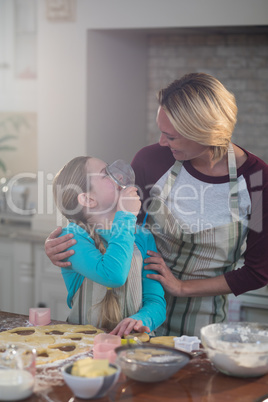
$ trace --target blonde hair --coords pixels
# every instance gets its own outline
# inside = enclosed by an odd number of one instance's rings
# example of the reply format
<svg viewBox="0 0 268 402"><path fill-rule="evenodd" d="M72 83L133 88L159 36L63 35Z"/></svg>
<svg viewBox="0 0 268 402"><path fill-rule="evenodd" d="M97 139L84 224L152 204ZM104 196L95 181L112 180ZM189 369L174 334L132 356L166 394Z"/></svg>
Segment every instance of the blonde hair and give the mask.
<svg viewBox="0 0 268 402"><path fill-rule="evenodd" d="M80 156L73 159L62 168L56 175L53 182L53 192L55 203L62 214L71 222L75 223L87 231L94 241L96 246L103 255L106 251L106 249L101 238L95 230L93 226L89 224L86 218L83 207L78 203L78 195L82 193L86 193L90 191L90 180L87 169L87 162L91 157ZM100 315L98 325L110 331L120 322L122 318L120 306L118 298L113 288L107 288L107 291L102 301L93 307L100 306Z"/></svg>
<svg viewBox="0 0 268 402"><path fill-rule="evenodd" d="M234 95L227 90L217 79L210 75L203 73L192 73L184 76L180 79L176 80L165 88L159 91L158 96L159 105L164 109L172 125L179 134L202 145L210 146L213 154L213 159L221 159L228 149L236 122L237 110L236 101Z"/></svg>

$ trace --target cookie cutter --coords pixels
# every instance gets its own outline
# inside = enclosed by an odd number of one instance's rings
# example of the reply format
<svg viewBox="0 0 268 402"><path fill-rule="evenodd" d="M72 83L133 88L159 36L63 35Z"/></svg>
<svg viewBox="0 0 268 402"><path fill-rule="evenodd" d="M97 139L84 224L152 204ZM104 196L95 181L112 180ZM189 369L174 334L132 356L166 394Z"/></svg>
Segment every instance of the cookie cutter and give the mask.
<svg viewBox="0 0 268 402"><path fill-rule="evenodd" d="M119 346L121 346L121 337L117 335L114 335L102 333L97 335L96 335L94 339L93 354L93 358L96 359L108 359L110 363L114 363L116 358L115 348Z"/></svg>
<svg viewBox="0 0 268 402"><path fill-rule="evenodd" d="M174 345L176 349L180 349L185 350L189 352L191 352L194 350L199 350L200 344L201 342L199 338L195 336L189 336L183 335L185 336L178 337L174 337Z"/></svg>

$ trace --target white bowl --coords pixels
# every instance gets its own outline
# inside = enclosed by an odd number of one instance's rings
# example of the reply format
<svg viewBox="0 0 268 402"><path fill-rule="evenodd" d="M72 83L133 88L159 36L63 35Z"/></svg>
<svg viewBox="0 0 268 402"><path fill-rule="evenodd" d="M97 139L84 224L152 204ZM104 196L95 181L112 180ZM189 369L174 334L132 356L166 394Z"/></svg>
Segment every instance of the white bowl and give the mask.
<svg viewBox="0 0 268 402"><path fill-rule="evenodd" d="M189 353L180 350L156 344L145 343L141 345L132 344L116 348L115 351L117 355L116 363L120 366L123 373L127 376L135 380L145 382L157 382L165 380L169 378L183 367L190 361L191 357Z"/></svg>
<svg viewBox="0 0 268 402"><path fill-rule="evenodd" d="M268 373L268 325L248 322L226 323L211 324L201 328L201 339L204 347L209 358L218 370L225 374L240 377L257 377Z"/></svg>
<svg viewBox="0 0 268 402"><path fill-rule="evenodd" d="M73 363L62 367L62 371L63 377L66 383L75 395L76 396L83 399L100 398L107 394L107 393L113 386L117 381L121 371L119 367L114 364L110 364L111 367L116 368L116 372L110 375L106 376L102 376L91 378L85 377L75 376L71 374Z"/></svg>

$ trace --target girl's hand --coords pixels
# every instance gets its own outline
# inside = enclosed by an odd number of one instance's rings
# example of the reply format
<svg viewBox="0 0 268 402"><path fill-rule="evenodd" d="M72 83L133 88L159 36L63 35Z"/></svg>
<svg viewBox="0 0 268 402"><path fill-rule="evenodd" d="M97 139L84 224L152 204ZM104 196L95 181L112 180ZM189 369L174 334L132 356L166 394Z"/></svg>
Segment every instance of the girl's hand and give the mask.
<svg viewBox="0 0 268 402"><path fill-rule="evenodd" d="M144 262L149 265L144 266L144 270L154 270L159 274L147 274L148 278L156 280L160 282L165 290L169 293L174 296L181 296L182 288L182 281L176 279L169 268L168 268L160 254L150 250L146 253L152 257L150 257L145 259Z"/></svg>
<svg viewBox="0 0 268 402"><path fill-rule="evenodd" d="M68 248L75 244L76 240L72 239L74 234L67 234L61 237L58 237L62 231L61 227L56 228L48 237L45 242L45 250L46 254L53 264L59 267L66 267L72 265L68 262L61 261L75 253L73 250L64 251Z"/></svg>
<svg viewBox="0 0 268 402"><path fill-rule="evenodd" d="M142 333L145 332L150 332L150 329L146 326L144 326L141 320L136 320L132 318L129 317L124 319L109 333L113 335L118 335L121 337L124 335L128 335L133 331Z"/></svg>
<svg viewBox="0 0 268 402"><path fill-rule="evenodd" d="M130 212L137 216L139 212L141 207L141 203L140 198L137 192L138 190L136 187L132 186L121 190L120 193L117 205L117 211L121 211Z"/></svg>

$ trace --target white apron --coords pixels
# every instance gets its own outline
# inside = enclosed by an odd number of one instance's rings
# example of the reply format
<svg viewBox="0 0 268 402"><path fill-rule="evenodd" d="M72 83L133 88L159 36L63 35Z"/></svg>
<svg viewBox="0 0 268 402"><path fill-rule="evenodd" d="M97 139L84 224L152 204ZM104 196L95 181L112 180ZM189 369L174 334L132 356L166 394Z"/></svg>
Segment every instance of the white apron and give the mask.
<svg viewBox="0 0 268 402"><path fill-rule="evenodd" d="M106 287L90 280L91 279L85 278L82 284L74 296L72 303L72 309L68 317L67 321L73 324L90 324L97 327L99 320L99 306L96 305L102 301L107 291ZM138 312L142 305L142 276L143 258L138 248L134 243L134 250L129 273L126 283L122 287L114 289L114 290L118 296L120 304L122 317L125 318Z"/></svg>
<svg viewBox="0 0 268 402"><path fill-rule="evenodd" d="M239 220L239 214L237 188L237 173L235 156L231 143L228 150L228 162L230 182L230 207L232 222L195 233L186 233L168 208L168 196L182 166L182 162L176 161L170 172L161 194L153 199L149 207L147 223L155 238L158 250L176 278L183 280L212 278L234 269L245 248L245 241L247 230L242 230L242 226L246 223ZM211 323L224 321L226 318L227 296L191 297L175 297L166 293L167 309L167 316L165 322L156 331L156 336L169 335L182 336L180 335L200 336L200 328Z"/></svg>

